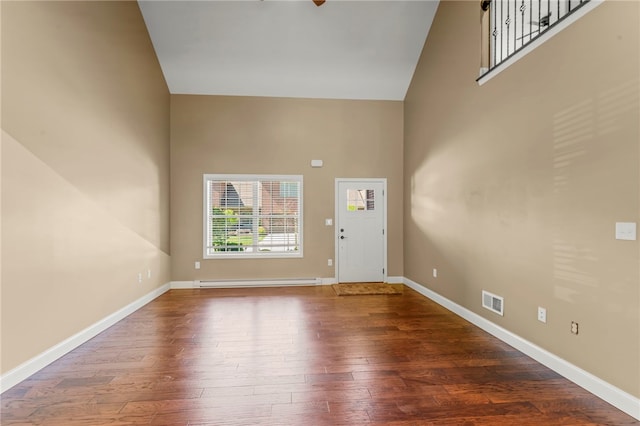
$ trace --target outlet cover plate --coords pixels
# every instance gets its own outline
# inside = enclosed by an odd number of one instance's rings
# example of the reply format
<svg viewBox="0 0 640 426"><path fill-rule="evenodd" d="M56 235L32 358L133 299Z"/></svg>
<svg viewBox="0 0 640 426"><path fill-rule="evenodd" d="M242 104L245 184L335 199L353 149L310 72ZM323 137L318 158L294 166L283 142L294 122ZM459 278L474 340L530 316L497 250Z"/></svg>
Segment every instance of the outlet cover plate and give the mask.
<svg viewBox="0 0 640 426"><path fill-rule="evenodd" d="M579 326L577 322L573 321L571 323L571 333L577 335L579 332Z"/></svg>
<svg viewBox="0 0 640 426"><path fill-rule="evenodd" d="M542 307L538 307L538 320L541 322L546 323L546 309Z"/></svg>

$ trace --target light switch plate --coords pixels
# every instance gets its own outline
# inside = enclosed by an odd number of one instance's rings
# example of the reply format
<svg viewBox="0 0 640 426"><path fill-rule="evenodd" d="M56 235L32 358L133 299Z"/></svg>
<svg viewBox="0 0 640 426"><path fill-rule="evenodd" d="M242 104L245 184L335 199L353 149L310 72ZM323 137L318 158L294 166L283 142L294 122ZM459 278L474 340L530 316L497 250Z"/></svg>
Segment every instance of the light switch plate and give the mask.
<svg viewBox="0 0 640 426"><path fill-rule="evenodd" d="M615 235L617 240L628 240L635 241L637 237L636 232L636 222L616 222L616 231Z"/></svg>

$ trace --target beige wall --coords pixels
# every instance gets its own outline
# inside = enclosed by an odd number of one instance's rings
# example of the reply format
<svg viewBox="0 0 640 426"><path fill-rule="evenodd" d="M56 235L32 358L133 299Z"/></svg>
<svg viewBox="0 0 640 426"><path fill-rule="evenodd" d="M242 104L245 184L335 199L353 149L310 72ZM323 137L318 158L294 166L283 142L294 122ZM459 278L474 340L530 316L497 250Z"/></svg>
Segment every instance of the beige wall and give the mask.
<svg viewBox="0 0 640 426"><path fill-rule="evenodd" d="M405 184L404 237L405 276L429 288L635 396L640 398L640 263L638 242L614 240L615 221L639 222L640 165L639 148L640 2L608 1L484 85L475 83L480 63L479 4L475 1L442 1L405 101ZM481 289L505 296L505 317L497 316L481 307ZM547 324L536 320L537 306L547 307ZM569 333L571 320L580 323L579 336ZM438 268L438 278L432 278L432 268Z"/></svg>
<svg viewBox="0 0 640 426"><path fill-rule="evenodd" d="M387 177L389 186L389 276L404 275L631 393L640 397L640 255L637 243L613 240L615 221L639 221L640 175L638 2L608 2L482 87L474 82L479 66L479 8L476 1L442 1L405 103L387 102L194 96L172 96L169 120L169 95L135 2L2 2L2 134L1 370L2 374L170 280L335 276L325 259L334 257L333 228L326 227L323 220L334 215L334 178L339 177ZM283 260L202 260L202 177L202 173L249 173L304 174L305 183L305 258ZM498 317L479 307L482 288L505 297L505 317ZM171 242L169 232L169 122L171 126ZM536 322L536 306L548 308L548 324ZM568 332L570 320L581 323L577 337ZM309 168L310 159L324 159L323 169ZM137 282L137 274L152 269L152 278ZM201 259L202 270L194 270L193 261ZM431 268L438 268L438 279L431 278Z"/></svg>
<svg viewBox="0 0 640 426"><path fill-rule="evenodd" d="M1 373L6 372L169 281L169 94L136 2L2 2L2 7L2 344ZM141 284L137 278L140 271L145 275ZM146 274L148 267L153 272L150 279Z"/></svg>
<svg viewBox="0 0 640 426"><path fill-rule="evenodd" d="M403 275L402 242L402 165L403 109L401 102L381 101L351 101L211 96L172 95L171 109L171 226L172 280L177 281L201 279L335 277L334 267L327 267L327 259L334 258L334 228L325 226L324 219L334 217L334 178L372 177L388 179L388 274L392 276ZM302 174L304 178L304 259L256 259L202 260L203 231L202 175L206 173L285 174ZM325 167L311 169L311 159L322 159ZM193 263L201 259L202 268L195 271Z"/></svg>

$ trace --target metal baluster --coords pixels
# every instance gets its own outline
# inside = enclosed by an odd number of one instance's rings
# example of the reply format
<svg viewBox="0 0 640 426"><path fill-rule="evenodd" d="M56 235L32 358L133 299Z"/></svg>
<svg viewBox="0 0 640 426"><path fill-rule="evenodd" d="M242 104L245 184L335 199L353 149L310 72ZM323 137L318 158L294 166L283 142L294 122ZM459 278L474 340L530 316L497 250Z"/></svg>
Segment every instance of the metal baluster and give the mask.
<svg viewBox="0 0 640 426"><path fill-rule="evenodd" d="M507 17L504 23L506 24L506 47L507 57L510 55L509 44L510 24L511 22L510 16L509 5L507 2L507 8L506 6L507 12Z"/></svg>
<svg viewBox="0 0 640 426"><path fill-rule="evenodd" d="M514 21L513 30L513 51L515 52L517 48L516 46L518 35L518 2L514 0L513 5L513 17Z"/></svg>
<svg viewBox="0 0 640 426"><path fill-rule="evenodd" d="M494 27L492 33L491 32L493 39L493 60L492 67L494 67L498 64L497 59L497 8L494 1L492 11L493 15L493 19L492 22Z"/></svg>
<svg viewBox="0 0 640 426"><path fill-rule="evenodd" d="M500 32L500 62L502 62L503 58L503 45L502 41L503 35L502 36L503 30L503 10L504 2L501 0L500 3L500 23L501 27Z"/></svg>
<svg viewBox="0 0 640 426"><path fill-rule="evenodd" d="M558 22L591 0L545 0L524 0L492 0L491 5L489 28L490 48L494 51L488 56L493 61L489 65L490 70L504 61ZM537 23L535 19L534 4L537 9ZM556 11L557 16L553 17L553 10ZM513 26L513 34L509 33ZM527 26L526 22L527 16L529 21ZM498 1L500 10L498 12Z"/></svg>
<svg viewBox="0 0 640 426"><path fill-rule="evenodd" d="M532 32L533 8L533 3L532 5L533 0L529 0L529 41L531 40L532 36Z"/></svg>
<svg viewBox="0 0 640 426"><path fill-rule="evenodd" d="M541 18L541 14L542 0L538 0L538 30L541 30L540 29L539 25ZM538 32L539 35L539 31Z"/></svg>
<svg viewBox="0 0 640 426"><path fill-rule="evenodd" d="M524 43L524 39L525 29L524 30L525 24L525 20L524 16L525 16L526 7L524 1L525 0L522 0L521 7L520 5L521 15L521 48Z"/></svg>

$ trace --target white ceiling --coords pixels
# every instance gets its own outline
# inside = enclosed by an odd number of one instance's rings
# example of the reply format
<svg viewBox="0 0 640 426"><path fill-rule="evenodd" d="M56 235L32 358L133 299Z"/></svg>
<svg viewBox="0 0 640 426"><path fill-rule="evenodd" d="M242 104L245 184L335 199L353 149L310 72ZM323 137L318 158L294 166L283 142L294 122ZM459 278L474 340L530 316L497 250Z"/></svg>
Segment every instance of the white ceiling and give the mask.
<svg viewBox="0 0 640 426"><path fill-rule="evenodd" d="M385 1L331 0L317 8L311 0L236 0L230 1L138 0L142 13L170 91L174 94L197 94L352 99L403 100L437 8L438 0Z"/></svg>

